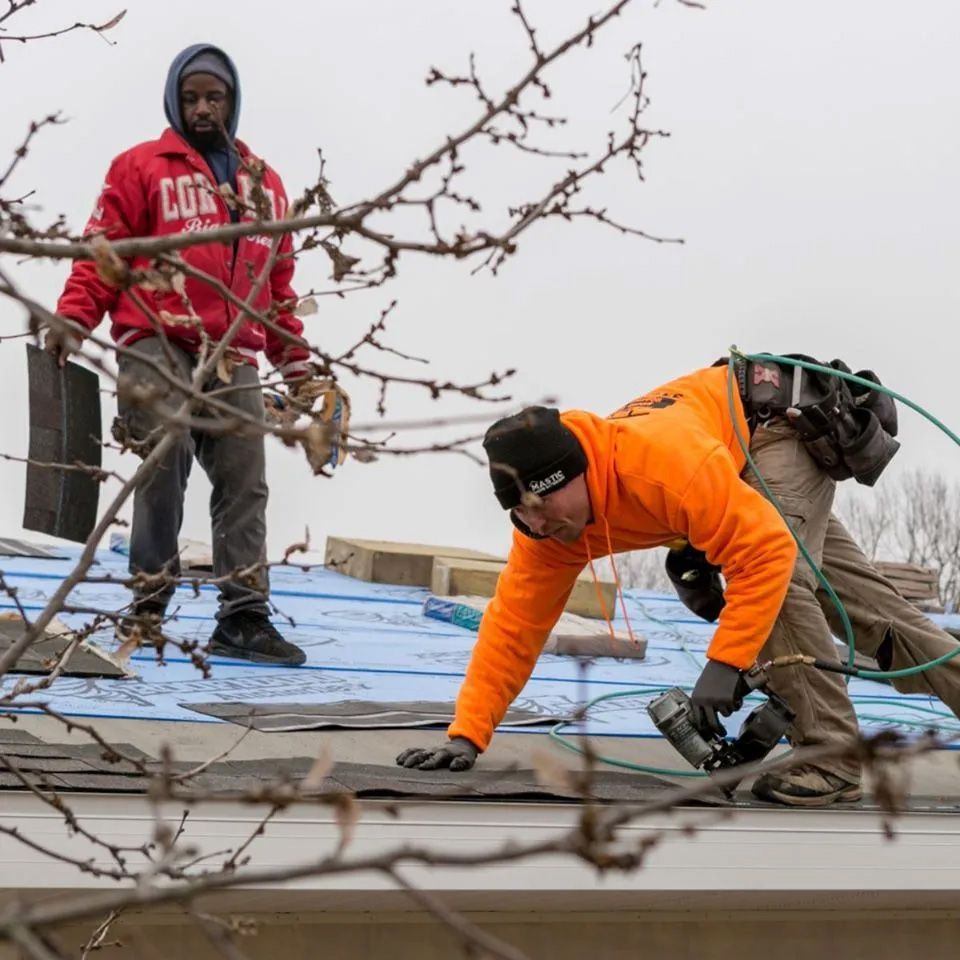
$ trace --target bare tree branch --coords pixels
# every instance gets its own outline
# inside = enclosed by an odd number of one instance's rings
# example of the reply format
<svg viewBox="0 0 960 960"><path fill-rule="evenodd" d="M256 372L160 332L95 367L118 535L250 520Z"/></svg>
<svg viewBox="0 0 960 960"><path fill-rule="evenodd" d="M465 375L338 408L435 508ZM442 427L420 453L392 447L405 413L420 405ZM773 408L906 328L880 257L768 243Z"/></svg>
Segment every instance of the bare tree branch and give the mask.
<svg viewBox="0 0 960 960"><path fill-rule="evenodd" d="M0 63L4 62L2 43L15 42L23 44L32 41L57 37L79 30L89 30L95 33L112 46L113 42L103 35L115 27L128 12L124 9L118 14L101 24L96 24L77 22L69 26L37 34L13 35L6 33L6 28L0 27L3 33L0 37ZM9 0L10 5L6 13L0 16L0 24L25 7L33 4L34 0L16 2Z"/></svg>

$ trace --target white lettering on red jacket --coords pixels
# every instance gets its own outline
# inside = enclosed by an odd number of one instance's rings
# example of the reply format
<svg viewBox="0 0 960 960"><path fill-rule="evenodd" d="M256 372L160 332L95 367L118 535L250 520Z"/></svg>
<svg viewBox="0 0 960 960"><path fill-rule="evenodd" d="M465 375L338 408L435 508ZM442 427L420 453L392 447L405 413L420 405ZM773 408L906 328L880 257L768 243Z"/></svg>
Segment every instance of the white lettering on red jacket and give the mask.
<svg viewBox="0 0 960 960"><path fill-rule="evenodd" d="M177 177L162 177L159 181L160 211L163 221L167 223L194 218L198 215L216 215L218 210L215 198L216 193L210 181L204 173L198 171L191 174L184 174Z"/></svg>

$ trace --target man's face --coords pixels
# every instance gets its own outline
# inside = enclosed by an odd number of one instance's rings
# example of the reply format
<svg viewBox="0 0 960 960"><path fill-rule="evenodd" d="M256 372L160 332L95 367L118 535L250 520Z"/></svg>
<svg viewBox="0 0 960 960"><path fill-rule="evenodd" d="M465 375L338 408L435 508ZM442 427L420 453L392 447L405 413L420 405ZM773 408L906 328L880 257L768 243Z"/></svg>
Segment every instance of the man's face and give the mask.
<svg viewBox="0 0 960 960"><path fill-rule="evenodd" d="M563 543L573 543L580 537L585 527L591 521L591 507L585 478L582 474L561 488L538 498L534 502L522 504L514 509L515 514L534 534L551 538Z"/></svg>
<svg viewBox="0 0 960 960"><path fill-rule="evenodd" d="M226 127L229 123L232 106L232 97L229 89L223 81L213 75L204 73L195 73L182 80L180 91L181 114L185 130L192 140L202 145L213 145L222 141L221 127Z"/></svg>

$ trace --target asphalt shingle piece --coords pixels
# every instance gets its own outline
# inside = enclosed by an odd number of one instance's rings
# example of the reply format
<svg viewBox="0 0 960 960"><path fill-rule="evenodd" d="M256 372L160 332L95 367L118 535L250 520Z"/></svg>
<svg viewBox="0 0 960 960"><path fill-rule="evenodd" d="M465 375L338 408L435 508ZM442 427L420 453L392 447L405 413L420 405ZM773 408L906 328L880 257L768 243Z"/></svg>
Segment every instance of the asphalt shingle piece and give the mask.
<svg viewBox="0 0 960 960"><path fill-rule="evenodd" d="M8 756L11 764L21 771L30 771L56 773L74 772L79 773L89 773L94 772L94 768L87 762L80 759L65 757L27 757L10 754L1 754L0 759L0 769L6 769L5 760Z"/></svg>
<svg viewBox="0 0 960 960"><path fill-rule="evenodd" d="M184 790L204 794L210 793L217 794L237 794L255 792L269 781L269 778L244 777L234 776L220 770L216 764L207 771L193 778L184 784Z"/></svg>
<svg viewBox="0 0 960 960"><path fill-rule="evenodd" d="M74 639L68 629L58 621L58 625L49 627L44 635L32 643L18 658L12 673L32 675L48 673ZM82 642L73 652L63 668L63 675L70 677L123 677L123 669L98 647ZM0 648L4 653L19 641L27 625L22 619L12 619L0 616Z"/></svg>
<svg viewBox="0 0 960 960"><path fill-rule="evenodd" d="M365 764L339 763L331 772L331 778L359 796L419 796L514 800L571 800L580 798L580 792L574 787L547 786L540 784L533 770L515 770L505 771L475 770L464 773L453 773L444 770L430 771L416 771L393 767ZM601 800L644 801L660 795L672 785L655 777L640 774L598 773L591 779L591 796Z"/></svg>
<svg viewBox="0 0 960 960"><path fill-rule="evenodd" d="M441 771L428 772L396 770L380 766L361 764L338 764L331 773L330 778L340 786L342 791L369 798L386 797L416 797L482 799L484 794L475 789L467 778Z"/></svg>
<svg viewBox="0 0 960 960"><path fill-rule="evenodd" d="M7 744L41 744L43 741L26 731L21 729L6 727L0 727L0 751L1 753Z"/></svg>
<svg viewBox="0 0 960 960"><path fill-rule="evenodd" d="M66 786L65 782L56 775L44 773L21 772L21 777L7 771L0 770L0 789L12 789L25 790L22 777L32 784L42 789L61 791Z"/></svg>
<svg viewBox="0 0 960 960"><path fill-rule="evenodd" d="M28 741L8 743L0 742L0 757L9 757L18 768L50 771L97 772L120 775L142 775L138 767L126 759L115 761L104 759L105 749L97 744L44 743L32 736ZM117 744L115 749L135 760L146 762L153 760L150 756L131 744ZM186 769L195 765L185 764Z"/></svg>
<svg viewBox="0 0 960 960"><path fill-rule="evenodd" d="M383 702L360 700L345 700L323 704L221 702L180 704L183 708L266 732L289 732L316 729L376 729L446 727L453 721L455 708L452 702L421 701ZM501 722L501 726L551 725L570 718L563 716L510 707Z"/></svg>
<svg viewBox="0 0 960 960"><path fill-rule="evenodd" d="M57 791L145 793L149 782L147 778L143 777L92 773L64 773L57 776L62 782L62 786Z"/></svg>
<svg viewBox="0 0 960 960"><path fill-rule="evenodd" d="M0 744L0 753L16 758L69 758L83 759L79 745L67 744L53 744L37 742L37 743Z"/></svg>
<svg viewBox="0 0 960 960"><path fill-rule="evenodd" d="M99 758L107 751L97 743L83 743L75 746L71 745L64 745L64 747L70 747L72 751L69 755L81 756L90 759ZM131 743L117 743L110 746L118 753L136 760L146 761L156 759Z"/></svg>
<svg viewBox="0 0 960 960"><path fill-rule="evenodd" d="M91 770L105 774L128 775L143 775L141 768L125 760L114 762L108 761L99 756L82 757L82 762L86 763ZM160 766L144 762L144 767L147 772L159 771Z"/></svg>
<svg viewBox="0 0 960 960"><path fill-rule="evenodd" d="M0 556L17 557L27 557L41 559L63 559L68 558L68 554L39 544L32 543L18 539L5 537L0 537Z"/></svg>
<svg viewBox="0 0 960 960"><path fill-rule="evenodd" d="M218 769L222 766L230 771L233 775L247 777L254 776L264 779L278 779L283 777L297 779L301 778L306 775L315 763L315 759L307 757L280 757L267 759L225 761L216 765Z"/></svg>

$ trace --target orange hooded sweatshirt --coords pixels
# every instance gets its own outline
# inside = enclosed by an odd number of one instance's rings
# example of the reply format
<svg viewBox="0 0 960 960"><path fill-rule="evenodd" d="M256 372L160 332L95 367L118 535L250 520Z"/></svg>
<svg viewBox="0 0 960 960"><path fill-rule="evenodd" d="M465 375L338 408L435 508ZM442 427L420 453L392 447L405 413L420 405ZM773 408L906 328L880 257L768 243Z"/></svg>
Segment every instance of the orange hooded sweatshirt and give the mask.
<svg viewBox="0 0 960 960"><path fill-rule="evenodd" d="M552 627L557 622L577 578L592 557L660 546L681 537L705 553L709 562L723 567L726 603L706 656L744 670L754 663L779 613L794 567L796 548L792 535L772 504L739 477L746 463L734 431L727 390L727 367L705 368L671 382L626 405L606 419L584 411L565 411L560 419L576 435L587 457L586 480L593 517L575 544L533 539L515 531L506 567L498 580L495 596L485 611L448 735L467 738L484 751L496 727L529 678ZM734 388L734 406L742 437L749 434L738 392Z"/></svg>

